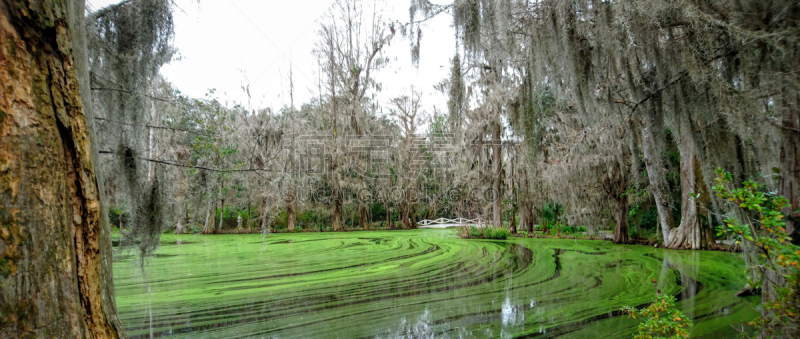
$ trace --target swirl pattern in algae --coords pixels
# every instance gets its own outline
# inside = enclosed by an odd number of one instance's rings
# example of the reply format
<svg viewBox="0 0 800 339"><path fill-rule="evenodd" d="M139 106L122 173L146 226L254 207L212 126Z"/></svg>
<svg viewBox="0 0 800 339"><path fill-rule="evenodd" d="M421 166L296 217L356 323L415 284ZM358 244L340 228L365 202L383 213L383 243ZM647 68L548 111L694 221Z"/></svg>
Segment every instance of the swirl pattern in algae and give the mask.
<svg viewBox="0 0 800 339"><path fill-rule="evenodd" d="M654 295L653 278L664 292L678 296L681 311L695 320L692 337L724 337L736 335L731 325L742 324L756 316L756 298L735 298L734 293L745 284L742 277L744 263L738 255L720 252L674 251L641 246L615 245L601 241L522 239L502 241L465 240L456 238L452 230L417 230L361 232L277 234L264 238L260 235L165 235L156 256L147 260L143 271L127 257L117 256L114 273L117 301L122 323L131 337L284 338L310 337L329 338L412 338L507 337L618 338L631 337L638 323L618 312L623 305L646 305Z"/></svg>

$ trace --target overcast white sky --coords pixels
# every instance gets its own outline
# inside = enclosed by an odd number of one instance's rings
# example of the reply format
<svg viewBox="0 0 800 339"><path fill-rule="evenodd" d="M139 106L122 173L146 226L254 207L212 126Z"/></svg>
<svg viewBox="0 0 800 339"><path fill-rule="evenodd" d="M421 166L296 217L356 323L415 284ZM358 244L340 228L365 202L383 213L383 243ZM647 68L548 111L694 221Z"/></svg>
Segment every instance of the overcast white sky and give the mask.
<svg viewBox="0 0 800 339"><path fill-rule="evenodd" d="M288 76L290 61L293 69L296 107L318 95L318 66L312 51L323 14L329 9L334 0L303 0L299 1L259 0L175 0L175 45L179 51L179 58L162 68L162 72L178 89L190 96L203 97L211 87L217 90L216 95L220 100L230 104L239 103L252 108L270 107L276 109L289 104L289 89ZM376 79L384 85L379 100L386 107L389 99L408 90L412 85L424 92L423 103L429 113L434 105L446 111L446 98L433 90L433 86L448 76L450 59L454 54L454 32L451 26L452 16L444 12L438 17L423 24L423 35L419 70L411 66L409 41L398 34L385 54L392 59L390 66L377 74ZM408 22L408 0L378 1L378 6L385 6L384 18ZM118 0L87 0L89 9L98 9ZM248 81L250 85L250 103L241 86Z"/></svg>

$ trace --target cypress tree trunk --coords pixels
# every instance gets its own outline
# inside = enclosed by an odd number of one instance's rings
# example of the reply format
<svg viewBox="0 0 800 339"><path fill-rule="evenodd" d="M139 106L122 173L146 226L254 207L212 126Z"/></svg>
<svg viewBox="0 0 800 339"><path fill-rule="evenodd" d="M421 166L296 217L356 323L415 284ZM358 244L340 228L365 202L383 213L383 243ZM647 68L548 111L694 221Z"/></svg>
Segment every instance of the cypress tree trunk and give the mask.
<svg viewBox="0 0 800 339"><path fill-rule="evenodd" d="M516 212L516 208L515 207L512 211L511 215L510 226L510 231L513 235L513 233L517 233Z"/></svg>
<svg viewBox="0 0 800 339"><path fill-rule="evenodd" d="M184 218L184 213L180 212L179 211L179 216L175 231L175 234L179 234L183 233L183 228L184 228L183 224Z"/></svg>
<svg viewBox="0 0 800 339"><path fill-rule="evenodd" d="M260 217L259 218L260 221L259 230L263 230L266 226L266 198L261 198L259 202L259 213Z"/></svg>
<svg viewBox="0 0 800 339"><path fill-rule="evenodd" d="M780 155L781 161L779 194L788 199L789 207L782 212L787 215L786 222L786 231L792 238L792 242L796 244L800 243L800 230L798 230L800 217L796 212L800 206L800 131L800 96L783 94L794 100L783 99L790 103L784 103L784 110L782 120L781 136L782 140ZM782 275L775 271L767 269L764 272L764 278L762 288L762 304L772 303L777 297L776 290L780 288L790 288L797 292L800 286L790 286ZM775 334L787 338L797 338L800 334L800 329L784 324L773 324L771 329L776 332L771 334L762 331L760 338L769 338ZM766 319L771 319L770 311L764 310L761 315ZM793 297L796 303L800 299L795 292Z"/></svg>
<svg viewBox="0 0 800 339"><path fill-rule="evenodd" d="M409 207L408 202L401 207L401 219L403 227L407 229L410 228L409 217Z"/></svg>
<svg viewBox="0 0 800 339"><path fill-rule="evenodd" d="M203 234L207 234L210 233L211 228L209 227L212 226L213 227L209 222L212 217L211 207L210 206L207 210L205 220L204 227L202 232Z"/></svg>
<svg viewBox="0 0 800 339"><path fill-rule="evenodd" d="M387 229L391 229L393 228L392 221L392 210L391 208L387 206L386 211L387 217L386 224Z"/></svg>
<svg viewBox="0 0 800 339"><path fill-rule="evenodd" d="M609 180L606 190L607 194L611 197L615 205L615 211L614 211L616 223L613 243L629 243L628 204L628 200L625 194L627 189L630 175L630 157L628 145L619 145L620 153L619 161L614 162L612 166L615 173Z"/></svg>
<svg viewBox="0 0 800 339"><path fill-rule="evenodd" d="M682 193L681 223L679 227L671 231L669 239L665 246L669 248L680 248L697 249L709 247L708 239L701 228L701 225L698 217L696 200L693 196L701 184L704 185L703 181L698 179L698 173L699 165L697 162L696 145L693 130L688 116L680 116L680 133L678 143L680 158L681 189Z"/></svg>
<svg viewBox="0 0 800 339"><path fill-rule="evenodd" d="M518 208L519 203L518 196L518 190L515 184L514 166L511 163L510 169L511 173L510 176L511 180L512 200L512 205L510 225L510 230L512 234L517 232L517 223L516 216Z"/></svg>
<svg viewBox="0 0 800 339"><path fill-rule="evenodd" d="M247 210L247 220L246 225L247 223L247 232L250 233L252 229L251 228L251 201L248 201Z"/></svg>
<svg viewBox="0 0 800 339"><path fill-rule="evenodd" d="M224 207L225 199L221 199L220 209L219 216L219 222L216 226L214 234L215 233L220 233L222 229L224 220L223 218L224 216Z"/></svg>
<svg viewBox="0 0 800 339"><path fill-rule="evenodd" d="M79 338L117 338L124 335L116 311L110 263L111 247L109 230L105 223L99 185L94 170L90 127L82 102L89 102L83 19L84 1L4 1L0 3L0 79L4 93L0 101L0 230L0 337Z"/></svg>
<svg viewBox="0 0 800 339"><path fill-rule="evenodd" d="M501 154L502 150L501 139L502 128L499 123L494 123L492 127L492 152L493 174L493 188L492 192L493 223L495 227L502 227L501 204L502 196L501 191L501 176L502 168L501 163L502 159Z"/></svg>
<svg viewBox="0 0 800 339"><path fill-rule="evenodd" d="M332 202L333 207L332 220L332 227L333 231L340 231L344 230L344 226L342 221L342 217L341 200L338 191L335 191L332 197L333 201Z"/></svg>
<svg viewBox="0 0 800 339"><path fill-rule="evenodd" d="M523 213L525 221L524 223L525 227L526 230L529 235L533 235L534 225L534 221L533 216L531 212L531 208L529 204L526 204L523 208Z"/></svg>
<svg viewBox="0 0 800 339"><path fill-rule="evenodd" d="M658 151L664 149L662 137L663 129L661 125L660 103L660 99L657 95L650 104L650 109L648 113L643 114L643 122L640 126L642 134L642 146L649 182L649 190L653 196L656 204L660 224L665 245L669 243L671 230L675 227L675 221L668 204L666 176L664 172L664 165L663 160Z"/></svg>
<svg viewBox="0 0 800 339"><path fill-rule="evenodd" d="M285 200L287 216L287 227L288 231L292 232L296 230L296 217L294 207L294 203L292 193L291 191L286 194Z"/></svg>
<svg viewBox="0 0 800 339"><path fill-rule="evenodd" d="M800 213L796 212L800 207L800 96L794 95L794 103L786 105L785 112L783 113L781 135L782 140L780 153L781 167L781 181L779 189L779 194L785 197L789 203L789 207L782 212L789 216L786 220L786 228L787 232L792 238L793 243L800 244Z"/></svg>
<svg viewBox="0 0 800 339"><path fill-rule="evenodd" d="M629 243L629 233L630 235L628 224L628 207L627 198L624 196L620 196L616 198L616 203L615 214L616 224L613 242L618 244L625 243Z"/></svg>
<svg viewBox="0 0 800 339"><path fill-rule="evenodd" d="M418 221L416 213L415 205L412 203L409 209L410 219L410 228L416 229Z"/></svg>
<svg viewBox="0 0 800 339"><path fill-rule="evenodd" d="M367 209L365 204L360 202L359 207L359 226L360 226L362 230L369 230L369 226L367 220Z"/></svg>

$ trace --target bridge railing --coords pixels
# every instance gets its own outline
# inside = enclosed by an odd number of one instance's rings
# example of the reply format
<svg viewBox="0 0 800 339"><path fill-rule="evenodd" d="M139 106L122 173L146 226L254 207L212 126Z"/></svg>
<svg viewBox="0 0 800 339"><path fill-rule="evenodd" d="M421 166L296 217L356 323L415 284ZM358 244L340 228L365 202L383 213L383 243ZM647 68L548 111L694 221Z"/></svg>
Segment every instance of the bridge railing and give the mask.
<svg viewBox="0 0 800 339"><path fill-rule="evenodd" d="M448 225L475 225L479 227L485 227L486 224L479 218L472 219L462 218L451 219L445 218L439 218L433 220L427 219L421 220L416 223L420 226Z"/></svg>

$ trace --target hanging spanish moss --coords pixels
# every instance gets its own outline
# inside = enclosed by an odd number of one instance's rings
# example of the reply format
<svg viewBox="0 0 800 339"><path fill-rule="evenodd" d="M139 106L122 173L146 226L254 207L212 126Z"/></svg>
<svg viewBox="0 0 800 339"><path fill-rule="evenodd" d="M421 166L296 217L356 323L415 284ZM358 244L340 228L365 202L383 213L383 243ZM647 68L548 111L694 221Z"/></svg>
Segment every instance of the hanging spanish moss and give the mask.
<svg viewBox="0 0 800 339"><path fill-rule="evenodd" d="M167 204L164 188L159 184L163 182L163 166L143 161L154 153L152 130L148 126L158 121L153 96L159 69L173 58L174 52L172 45L173 32L172 9L169 1L152 0L123 1L125 2L103 8L89 15L86 20L89 45L90 67L94 104L98 113L97 122L100 126L101 143L111 149L103 150L116 155L102 163L102 174L108 182L107 187L112 188L122 186L114 192L125 192L119 197L111 195L111 199L119 199L116 203L128 206L129 220L128 227L121 230L124 244L136 244L142 255L149 255L158 245L159 235L165 227Z"/></svg>

